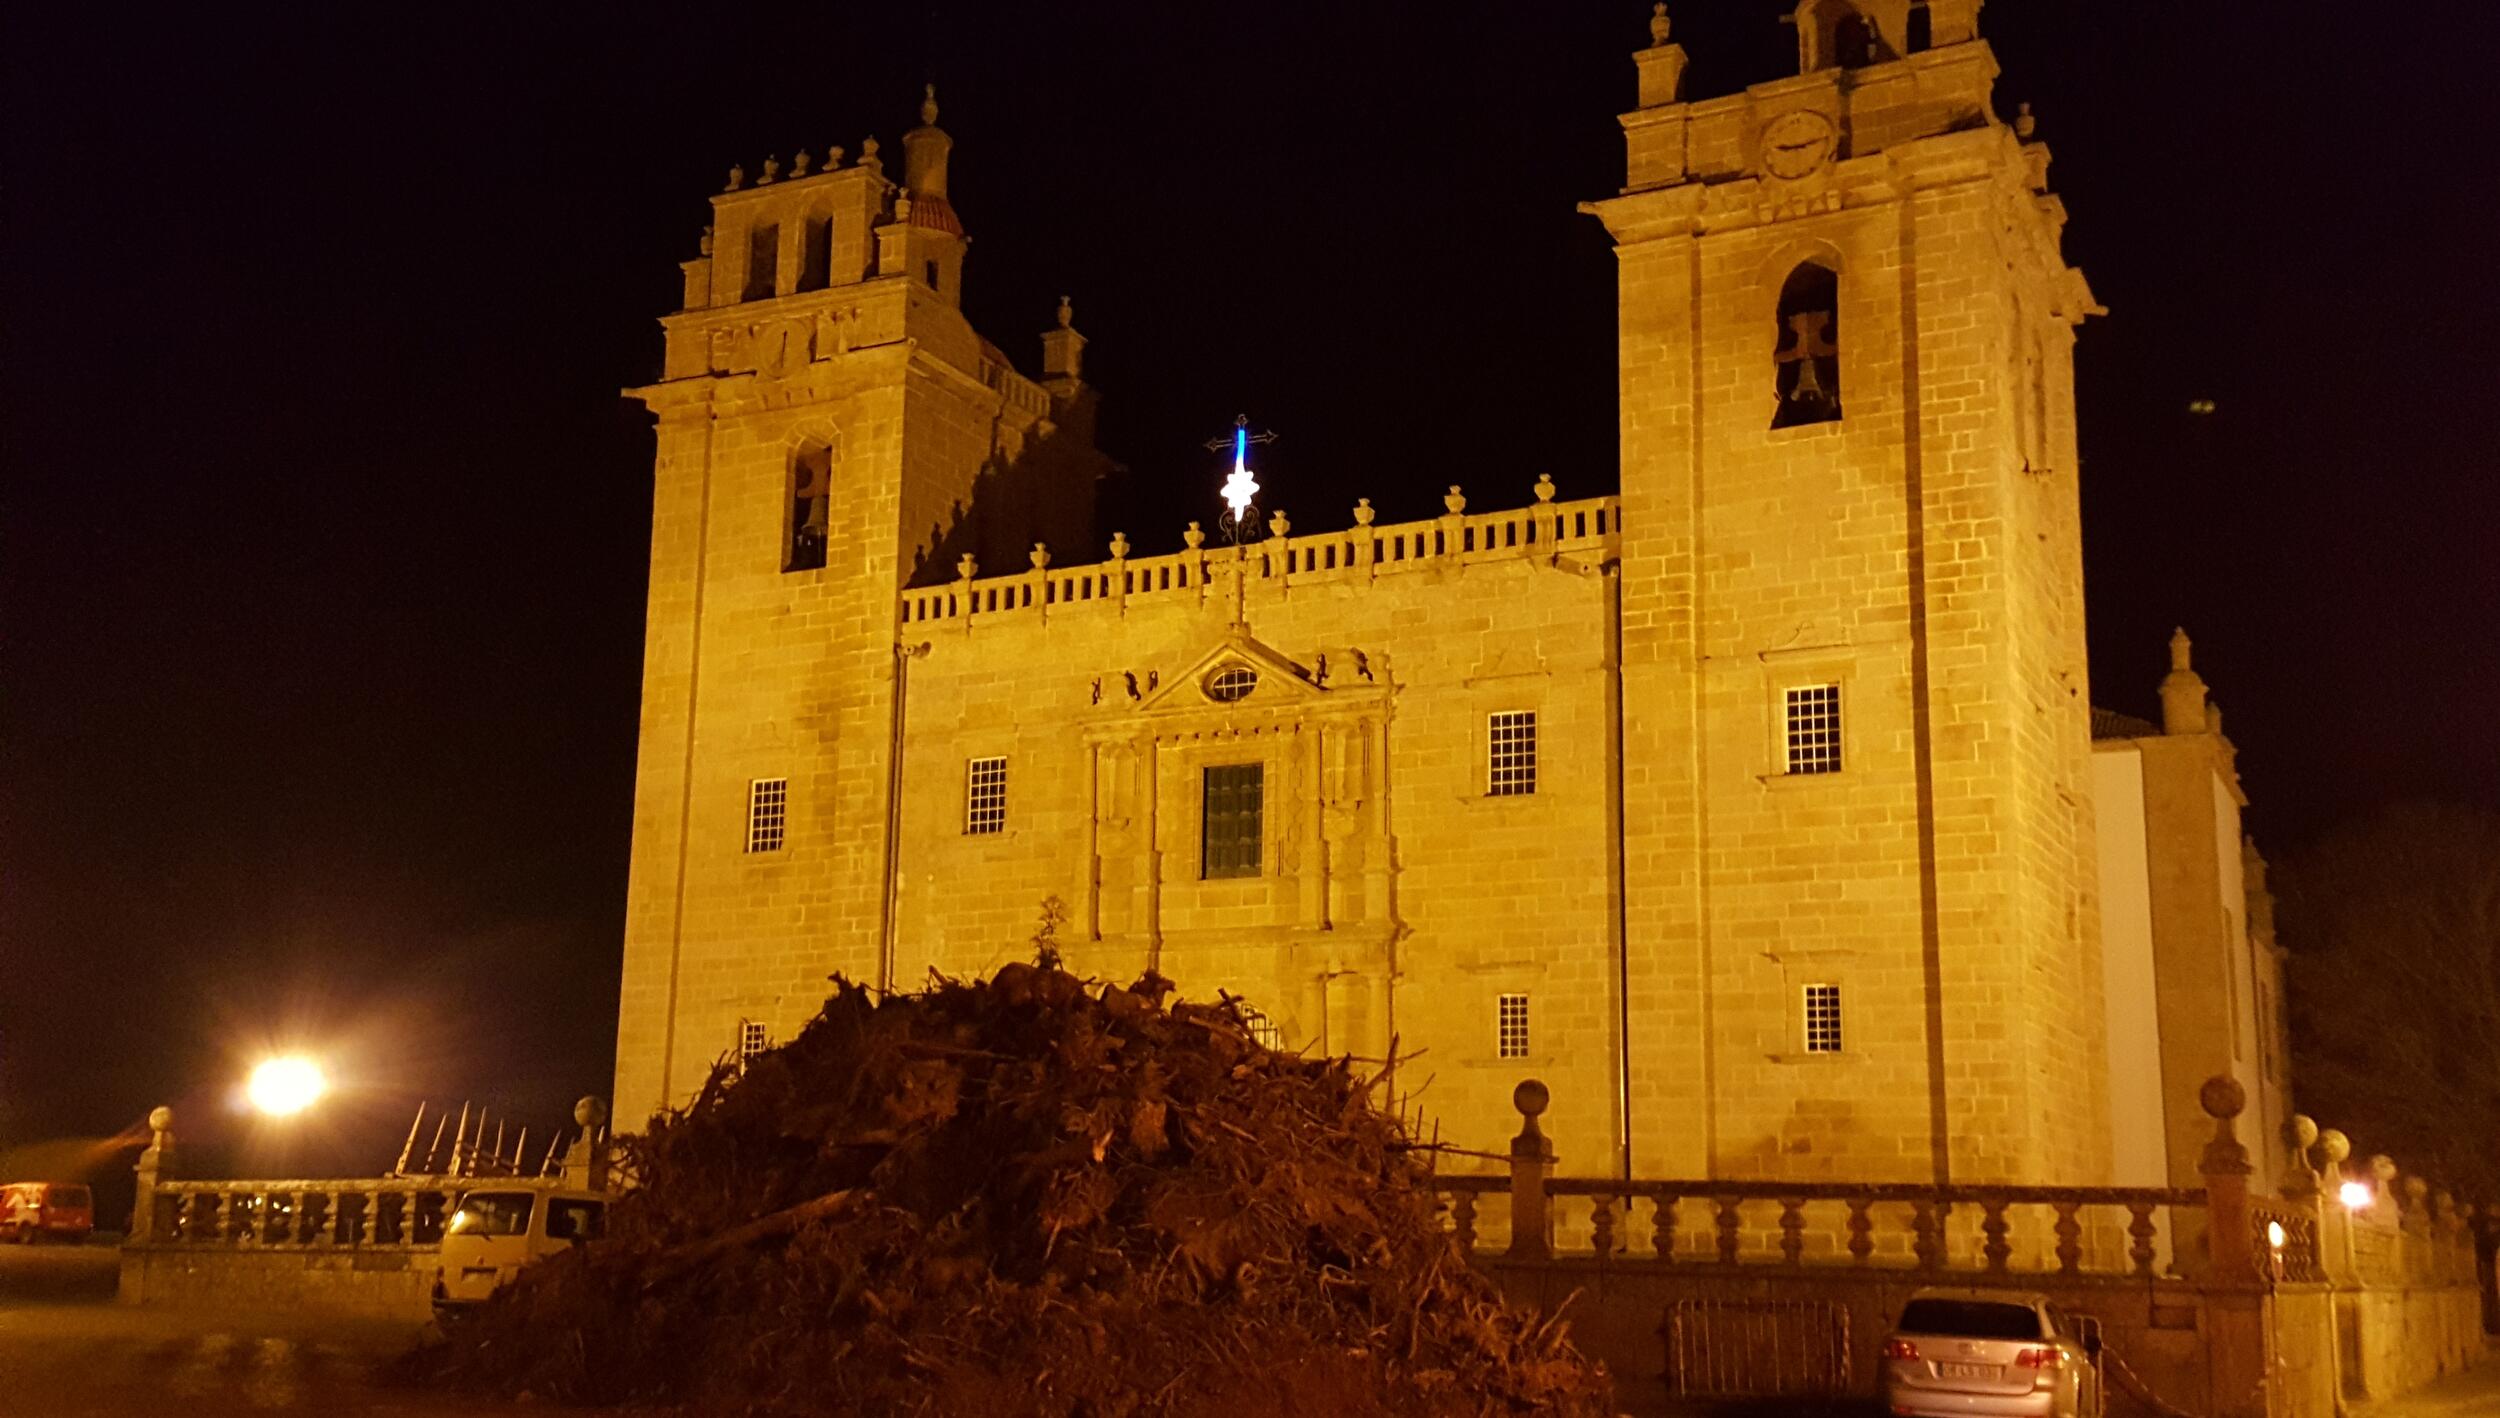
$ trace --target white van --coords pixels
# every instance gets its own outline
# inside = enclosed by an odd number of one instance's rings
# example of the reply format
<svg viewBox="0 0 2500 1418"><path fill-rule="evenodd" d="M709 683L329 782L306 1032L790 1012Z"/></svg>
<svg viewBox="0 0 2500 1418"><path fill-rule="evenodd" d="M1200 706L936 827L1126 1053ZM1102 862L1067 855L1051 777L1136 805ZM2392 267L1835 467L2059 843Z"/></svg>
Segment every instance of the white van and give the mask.
<svg viewBox="0 0 2500 1418"><path fill-rule="evenodd" d="M433 1300L439 1310L481 1302L514 1278L527 1263L603 1235L608 1198L601 1193L510 1180L463 1192L443 1231Z"/></svg>

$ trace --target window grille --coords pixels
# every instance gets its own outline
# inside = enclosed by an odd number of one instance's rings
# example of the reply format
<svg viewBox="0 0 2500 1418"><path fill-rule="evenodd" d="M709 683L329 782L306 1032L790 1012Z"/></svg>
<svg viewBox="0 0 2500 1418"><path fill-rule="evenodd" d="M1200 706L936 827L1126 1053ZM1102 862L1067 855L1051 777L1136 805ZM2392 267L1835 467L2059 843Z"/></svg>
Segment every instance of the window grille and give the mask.
<svg viewBox="0 0 2500 1418"><path fill-rule="evenodd" d="M1537 717L1535 711L1506 711L1492 714L1489 719L1488 795L1501 796L1534 794L1537 783Z"/></svg>
<svg viewBox="0 0 2500 1418"><path fill-rule="evenodd" d="M1843 1044L1840 985L1828 983L1820 983L1803 986L1803 1048L1808 1054L1836 1054L1842 1052Z"/></svg>
<svg viewBox="0 0 2500 1418"><path fill-rule="evenodd" d="M787 780L783 778L751 780L747 819L746 852L751 853L777 852L785 842L787 803Z"/></svg>
<svg viewBox="0 0 2500 1418"><path fill-rule="evenodd" d="M1497 1006L1497 1055L1503 1059L1526 1059L1529 1055L1529 1026L1528 997L1525 993L1499 995Z"/></svg>
<svg viewBox="0 0 2500 1418"><path fill-rule="evenodd" d="M1007 810L1007 760L1003 757L974 758L968 762L965 831L969 836L1003 833Z"/></svg>
<svg viewBox="0 0 2500 1418"><path fill-rule="evenodd" d="M1236 1007L1244 1024L1254 1041L1263 1047L1272 1050L1281 1050L1283 1046L1281 1031L1272 1019L1262 1011L1253 1006L1236 1002Z"/></svg>
<svg viewBox="0 0 2500 1418"><path fill-rule="evenodd" d="M769 1042L766 1027L761 1021L743 1020L739 1027L737 1055L741 1064L766 1051Z"/></svg>
<svg viewBox="0 0 2500 1418"><path fill-rule="evenodd" d="M1263 764L1211 765L1203 771L1202 851L1202 878L1209 879L1256 877L1260 874L1263 824Z"/></svg>
<svg viewBox="0 0 2500 1418"><path fill-rule="evenodd" d="M1255 688L1258 682L1257 672L1246 665L1229 665L1214 673L1205 681L1205 692L1210 699L1223 703L1237 702L1247 697Z"/></svg>
<svg viewBox="0 0 2500 1418"><path fill-rule="evenodd" d="M1785 693L1786 772L1793 774L1835 773L1842 768L1840 686L1835 683L1788 688Z"/></svg>

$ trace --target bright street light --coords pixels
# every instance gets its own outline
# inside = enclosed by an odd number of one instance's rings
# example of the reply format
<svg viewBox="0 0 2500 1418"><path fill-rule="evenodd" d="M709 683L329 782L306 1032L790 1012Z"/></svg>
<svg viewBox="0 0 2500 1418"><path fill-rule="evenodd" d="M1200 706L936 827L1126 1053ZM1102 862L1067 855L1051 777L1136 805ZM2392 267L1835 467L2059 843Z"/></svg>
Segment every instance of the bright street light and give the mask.
<svg viewBox="0 0 2500 1418"><path fill-rule="evenodd" d="M269 1059L254 1068L247 1085L247 1098L258 1111L271 1116L289 1116L303 1111L320 1098L327 1089L326 1077L317 1063L300 1055Z"/></svg>
<svg viewBox="0 0 2500 1418"><path fill-rule="evenodd" d="M2339 1187L2339 1199L2346 1210L2356 1212L2368 1209L2375 1201L2375 1190L2367 1183L2356 1180L2347 1180Z"/></svg>

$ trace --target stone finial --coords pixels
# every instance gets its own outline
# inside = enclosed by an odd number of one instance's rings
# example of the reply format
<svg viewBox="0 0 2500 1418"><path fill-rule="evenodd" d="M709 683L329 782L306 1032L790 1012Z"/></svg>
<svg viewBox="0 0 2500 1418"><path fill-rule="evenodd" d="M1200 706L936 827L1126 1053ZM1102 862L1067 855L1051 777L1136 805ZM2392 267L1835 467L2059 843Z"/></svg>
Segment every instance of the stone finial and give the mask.
<svg viewBox="0 0 2500 1418"><path fill-rule="evenodd" d="M879 155L880 146L878 140L871 134L863 142L858 166L873 173L882 173L882 160Z"/></svg>
<svg viewBox="0 0 2500 1418"><path fill-rule="evenodd" d="M1648 23L1653 47L1664 46L1670 42L1671 25L1665 0L1658 0L1653 6L1653 14Z"/></svg>
<svg viewBox="0 0 2500 1418"><path fill-rule="evenodd" d="M1550 1089L1539 1080L1531 1078L1523 1080L1515 1086L1512 1099L1514 1108L1523 1117L1523 1128L1519 1138L1542 1138L1538 1119L1550 1106Z"/></svg>
<svg viewBox="0 0 2500 1418"><path fill-rule="evenodd" d="M1131 545L1123 532L1116 532L1109 544L1109 554L1115 560L1124 560L1130 552Z"/></svg>
<svg viewBox="0 0 2500 1418"><path fill-rule="evenodd" d="M2201 1169L2208 1174L2225 1173L2245 1176L2251 1170L2247 1148L2237 1140L2234 1122L2246 1107L2246 1089L2233 1077L2218 1074L2208 1078L2200 1087L2198 1095L2200 1106L2215 1122L2215 1133L2201 1157Z"/></svg>
<svg viewBox="0 0 2500 1418"><path fill-rule="evenodd" d="M2293 1114L2283 1123L2283 1136L2287 1145L2288 1159L2283 1191L2289 1196L2303 1197L2315 1195L2319 1189L2319 1177L2313 1166L2311 1149L2318 1139L2319 1130L2314 1120L2303 1114Z"/></svg>
<svg viewBox="0 0 2500 1418"><path fill-rule="evenodd" d="M1451 485L1443 499L1448 514L1457 515L1464 512L1467 502L1460 485Z"/></svg>
<svg viewBox="0 0 2500 1418"><path fill-rule="evenodd" d="M1376 517L1376 512L1368 498L1359 498L1353 512L1353 520L1359 526L1367 527L1372 525Z"/></svg>
<svg viewBox="0 0 2500 1418"><path fill-rule="evenodd" d="M828 171L837 169L841 166L847 151L842 145L836 144L829 147L825 162L825 167Z"/></svg>
<svg viewBox="0 0 2500 1418"><path fill-rule="evenodd" d="M1072 301L1070 296L1064 295L1059 297L1056 313L1056 321L1059 328L1065 329L1072 328Z"/></svg>
<svg viewBox="0 0 2500 1418"><path fill-rule="evenodd" d="M713 254L715 232L713 226L707 224L703 229L698 242L698 248L699 256L707 258Z"/></svg>
<svg viewBox="0 0 2500 1418"><path fill-rule="evenodd" d="M2017 105L2017 114L2012 126L2017 138L2026 142L2033 138L2036 127L2036 120L2033 113L2033 105L2027 101Z"/></svg>
<svg viewBox="0 0 2500 1418"><path fill-rule="evenodd" d="M2352 1153L2349 1138L2339 1129L2327 1128L2319 1131L2315 1146L2315 1153L2321 1172L2335 1172Z"/></svg>
<svg viewBox="0 0 2500 1418"><path fill-rule="evenodd" d="M1285 511L1279 510L1272 514L1269 520L1269 529L1272 536L1283 538L1289 535L1290 523Z"/></svg>
<svg viewBox="0 0 2500 1418"><path fill-rule="evenodd" d="M1540 474L1533 489L1536 500L1539 504L1551 503L1555 498L1557 490L1550 474Z"/></svg>
<svg viewBox="0 0 2500 1418"><path fill-rule="evenodd" d="M769 156L763 161L761 174L756 185L768 185L776 181L782 165L777 157Z"/></svg>
<svg viewBox="0 0 2500 1418"><path fill-rule="evenodd" d="M924 98L919 109L920 122L924 125L936 125L939 111L935 96L934 82L924 84Z"/></svg>
<svg viewBox="0 0 2500 1418"><path fill-rule="evenodd" d="M968 581L975 579L978 569L977 558L971 553L967 552L960 556L957 563L958 579Z"/></svg>
<svg viewBox="0 0 2500 1418"><path fill-rule="evenodd" d="M808 174L812 160L809 151L802 147L794 155L791 167L791 175L793 179L803 177Z"/></svg>
<svg viewBox="0 0 2500 1418"><path fill-rule="evenodd" d="M896 194L893 211L893 221L899 224L909 225L913 204L910 194L907 190Z"/></svg>
<svg viewBox="0 0 2500 1418"><path fill-rule="evenodd" d="M588 1129L602 1125L608 1117L608 1110L604 1101L593 1095L585 1095L574 1105L573 1116L578 1126Z"/></svg>
<svg viewBox="0 0 2500 1418"><path fill-rule="evenodd" d="M1051 557L1046 544L1036 541L1029 554L1029 560L1034 570L1039 571L1044 569L1049 565Z"/></svg>
<svg viewBox="0 0 2500 1418"><path fill-rule="evenodd" d="M2175 629L2169 644L2171 668L2160 684L2159 691L2163 707L2163 727L2166 734L2187 734L2207 731L2207 687L2191 666L2192 643L2183 629Z"/></svg>
<svg viewBox="0 0 2500 1418"><path fill-rule="evenodd" d="M2420 1212L2425 1206L2431 1188L2427 1179L2418 1175L2406 1175L2403 1180L2403 1190L2405 1198L2405 1207L2408 1213Z"/></svg>
<svg viewBox="0 0 2500 1418"><path fill-rule="evenodd" d="M1198 550L1203 546L1205 535L1198 521L1190 521L1184 533L1184 545L1191 550Z"/></svg>
<svg viewBox="0 0 2500 1418"><path fill-rule="evenodd" d="M2217 700L2213 700L2209 698L2205 706L2204 727L2205 731L2219 736L2223 731L2223 711Z"/></svg>
<svg viewBox="0 0 2500 1418"><path fill-rule="evenodd" d="M728 173L724 191L737 191L744 187L746 179L746 174L742 165L733 164Z"/></svg>
<svg viewBox="0 0 2500 1418"><path fill-rule="evenodd" d="M147 1119L151 1132L151 1147L161 1151L169 1147L172 1141L171 1132L174 1119L174 1112L169 1106L159 1105L151 1110Z"/></svg>

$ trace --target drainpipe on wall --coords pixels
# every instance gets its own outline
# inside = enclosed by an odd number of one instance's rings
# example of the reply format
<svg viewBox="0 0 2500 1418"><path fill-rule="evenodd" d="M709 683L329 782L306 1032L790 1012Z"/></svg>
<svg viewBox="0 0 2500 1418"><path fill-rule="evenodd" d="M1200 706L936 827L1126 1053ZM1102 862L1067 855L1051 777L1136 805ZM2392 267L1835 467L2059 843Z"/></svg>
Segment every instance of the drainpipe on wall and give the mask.
<svg viewBox="0 0 2500 1418"><path fill-rule="evenodd" d="M895 644L894 681L888 750L888 767L881 877L878 972L878 989L886 994L893 991L899 864L898 845L909 661L928 655L932 643L924 641L914 645Z"/></svg>
<svg viewBox="0 0 2500 1418"><path fill-rule="evenodd" d="M1625 808L1626 790L1622 612L1622 586L1619 562L1603 567L1608 603L1606 618L1612 701L1612 838L1614 885L1611 922L1617 979L1616 1115L1620 1176L1627 1181L1633 1178L1628 939L1628 894Z"/></svg>

